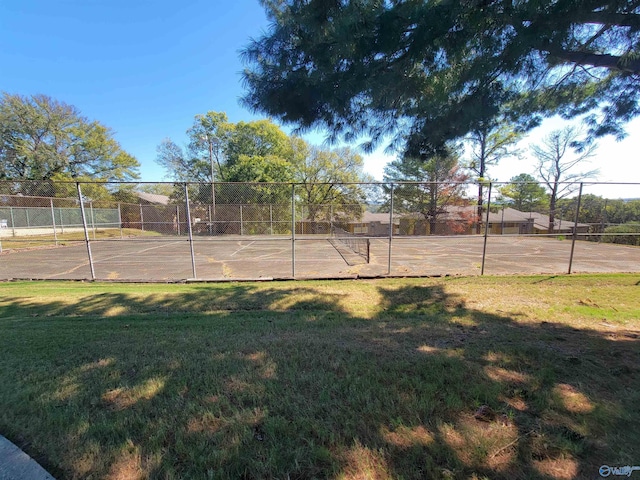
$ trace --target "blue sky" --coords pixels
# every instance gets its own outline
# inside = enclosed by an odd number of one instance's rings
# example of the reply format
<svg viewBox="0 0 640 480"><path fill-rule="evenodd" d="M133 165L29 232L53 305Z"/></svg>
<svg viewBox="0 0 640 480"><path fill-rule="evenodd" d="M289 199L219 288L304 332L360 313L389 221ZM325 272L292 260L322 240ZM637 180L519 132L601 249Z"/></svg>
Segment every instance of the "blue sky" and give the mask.
<svg viewBox="0 0 640 480"><path fill-rule="evenodd" d="M142 165L141 173L144 180L162 180L163 173L154 161L156 146L167 136L181 144L184 140L184 132L192 123L194 115L211 110L226 112L234 122L259 118L239 106L238 99L243 93L239 72L242 68L238 52L252 36L257 36L268 25L263 10L255 0L213 1L153 1L59 0L55 1L3 0L0 15L0 90L25 95L42 93L75 106L86 116L111 127L123 148L138 158Z"/></svg>
<svg viewBox="0 0 640 480"><path fill-rule="evenodd" d="M0 91L27 95L41 93L75 106L86 116L111 127L122 147L141 162L141 176L144 181L163 181L165 172L155 163L156 147L167 136L182 145L186 140L184 132L191 124L195 115L209 110L226 112L232 122L261 118L239 106L238 99L244 93L239 74L243 68L238 53L251 37L258 37L268 26L263 10L256 0L211 1L87 0L3 0L0 9ZM640 182L640 121L636 120L629 125L630 136L623 142L604 140L590 168L600 168L602 181ZM505 161L490 172L495 179L504 181L522 172L533 173L533 162L526 153L527 144L538 140L559 123L549 122L529 136L523 143L524 157L520 160ZM383 168L389 158L380 151L366 157L365 169L380 180ZM631 196L628 189L616 189L601 193L613 196ZM321 136L306 137L319 144Z"/></svg>

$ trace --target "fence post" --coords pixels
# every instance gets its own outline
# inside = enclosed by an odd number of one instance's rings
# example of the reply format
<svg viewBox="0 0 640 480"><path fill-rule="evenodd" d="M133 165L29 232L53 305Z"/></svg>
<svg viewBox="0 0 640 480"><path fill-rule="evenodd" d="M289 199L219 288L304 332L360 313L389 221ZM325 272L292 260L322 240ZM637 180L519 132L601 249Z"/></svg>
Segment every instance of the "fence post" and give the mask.
<svg viewBox="0 0 640 480"><path fill-rule="evenodd" d="M572 274L572 264L574 255L575 245L577 235L578 221L581 203L582 192L583 188L583 183L580 183L579 193L575 215L575 219L574 223L573 232L572 242L569 261L568 274Z"/></svg>
<svg viewBox="0 0 640 480"><path fill-rule="evenodd" d="M122 219L121 208L121 204L119 201L118 206L118 221L120 233L120 238L123 239L123 234Z"/></svg>
<svg viewBox="0 0 640 480"><path fill-rule="evenodd" d="M213 228L213 223L212 210L210 205L208 206L209 222L209 235L212 236Z"/></svg>
<svg viewBox="0 0 640 480"><path fill-rule="evenodd" d="M197 278L195 258L193 242L191 219L189 199L188 190L188 185L189 184L185 183L185 200L186 218L191 258L193 278L195 279Z"/></svg>
<svg viewBox="0 0 640 480"><path fill-rule="evenodd" d="M394 201L394 184L391 182L390 201L389 228L389 234L388 257L388 268L387 275L391 275L392 255L392 249L393 231L394 225L393 221Z"/></svg>
<svg viewBox="0 0 640 480"><path fill-rule="evenodd" d="M489 228L489 219L491 203L492 184L490 181L489 185L488 194L487 209L485 225L484 238L483 251L482 258L481 275L484 275L486 255L487 244Z"/></svg>
<svg viewBox="0 0 640 480"><path fill-rule="evenodd" d="M292 226L291 224L292 231L292 235L291 239L292 243L291 245L292 255L292 276L294 279L296 275L295 266L296 261L295 252L295 247L296 225L295 202L295 184L292 184L291 202L292 220Z"/></svg>
<svg viewBox="0 0 640 480"><path fill-rule="evenodd" d="M598 243L601 243L604 235L606 220L607 222L607 209L608 199L605 199L605 203L602 214L601 221L601 229L600 234L598 238Z"/></svg>
<svg viewBox="0 0 640 480"><path fill-rule="evenodd" d="M96 240L96 233L95 220L93 206L92 200L90 203L90 207L91 221L92 225L93 239Z"/></svg>
<svg viewBox="0 0 640 480"><path fill-rule="evenodd" d="M241 236L244 235L243 224L243 205L240 205L240 232Z"/></svg>
<svg viewBox="0 0 640 480"><path fill-rule="evenodd" d="M13 209L13 207L9 207L10 211L10 217L12 228L12 236L14 237L16 236L15 225Z"/></svg>
<svg viewBox="0 0 640 480"><path fill-rule="evenodd" d="M60 225L61 233L64 234L64 221L62 212L62 208L59 208L58 212L59 212L60 221Z"/></svg>
<svg viewBox="0 0 640 480"><path fill-rule="evenodd" d="M141 231L144 231L144 220L142 204L140 202L139 207L140 215Z"/></svg>
<svg viewBox="0 0 640 480"><path fill-rule="evenodd" d="M269 205L270 215L270 235L273 236L273 213L272 204Z"/></svg>
<svg viewBox="0 0 640 480"><path fill-rule="evenodd" d="M215 227L216 215L216 182L215 178L213 174L213 164L211 164L211 205L213 208L213 213L208 216L212 218L211 222L214 227L214 233L216 233Z"/></svg>
<svg viewBox="0 0 640 480"><path fill-rule="evenodd" d="M54 238L56 246L58 246L58 242L56 225L55 216L55 212L52 198L50 198L50 204L53 228Z"/></svg>
<svg viewBox="0 0 640 480"><path fill-rule="evenodd" d="M80 203L81 215L83 226L85 240L88 256L91 275L91 279L94 280L96 279L94 266L92 254L88 229L83 199L80 184L79 182L76 182L78 196Z"/></svg>
<svg viewBox="0 0 640 480"><path fill-rule="evenodd" d="M180 236L181 235L180 224L179 205L176 205L176 230L177 236Z"/></svg>

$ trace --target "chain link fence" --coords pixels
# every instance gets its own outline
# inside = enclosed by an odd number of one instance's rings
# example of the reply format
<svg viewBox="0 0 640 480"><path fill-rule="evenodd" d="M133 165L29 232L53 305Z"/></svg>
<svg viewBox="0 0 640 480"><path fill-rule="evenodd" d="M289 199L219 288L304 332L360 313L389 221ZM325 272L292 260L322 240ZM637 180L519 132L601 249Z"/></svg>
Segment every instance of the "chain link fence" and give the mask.
<svg viewBox="0 0 640 480"><path fill-rule="evenodd" d="M587 183L561 184L565 197L551 200L540 184L476 183L457 184L404 182L359 184L225 183L128 183L0 182L0 278L90 279L136 281L235 280L285 278L350 278L359 277L640 271L640 184L615 184ZM614 192L616 199L607 198L602 191Z"/></svg>

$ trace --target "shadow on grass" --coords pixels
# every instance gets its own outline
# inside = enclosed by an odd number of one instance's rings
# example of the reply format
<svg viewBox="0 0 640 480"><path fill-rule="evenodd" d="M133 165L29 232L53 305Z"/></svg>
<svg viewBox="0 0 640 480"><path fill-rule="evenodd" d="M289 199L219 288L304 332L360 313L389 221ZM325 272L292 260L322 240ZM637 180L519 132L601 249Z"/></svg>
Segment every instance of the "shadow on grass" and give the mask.
<svg viewBox="0 0 640 480"><path fill-rule="evenodd" d="M0 310L1 339L0 382L4 387L0 396L0 431L28 451L58 478L530 478L535 479L597 477L599 465L633 465L640 457L640 434L631 427L639 422L640 379L638 339L633 332L613 334L548 322L527 323L507 314L500 316L467 307L464 298L448 293L444 285L389 287L374 283L380 306L371 318L359 318L344 308L346 294L320 292L315 287L264 288L246 284L198 290L166 297L104 293L91 296L80 305L70 306L63 301L35 305L25 298L5 299Z"/></svg>

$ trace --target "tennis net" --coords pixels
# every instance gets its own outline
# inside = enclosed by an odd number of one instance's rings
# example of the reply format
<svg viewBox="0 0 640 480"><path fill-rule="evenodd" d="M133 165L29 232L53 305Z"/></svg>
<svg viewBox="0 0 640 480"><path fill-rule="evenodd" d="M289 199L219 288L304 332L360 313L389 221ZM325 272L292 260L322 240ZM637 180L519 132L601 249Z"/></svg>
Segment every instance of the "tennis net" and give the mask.
<svg viewBox="0 0 640 480"><path fill-rule="evenodd" d="M362 257L366 260L366 264L370 262L370 239L353 234L339 227L332 225L331 228L331 237L330 241L336 246L337 243L347 248L354 253Z"/></svg>

